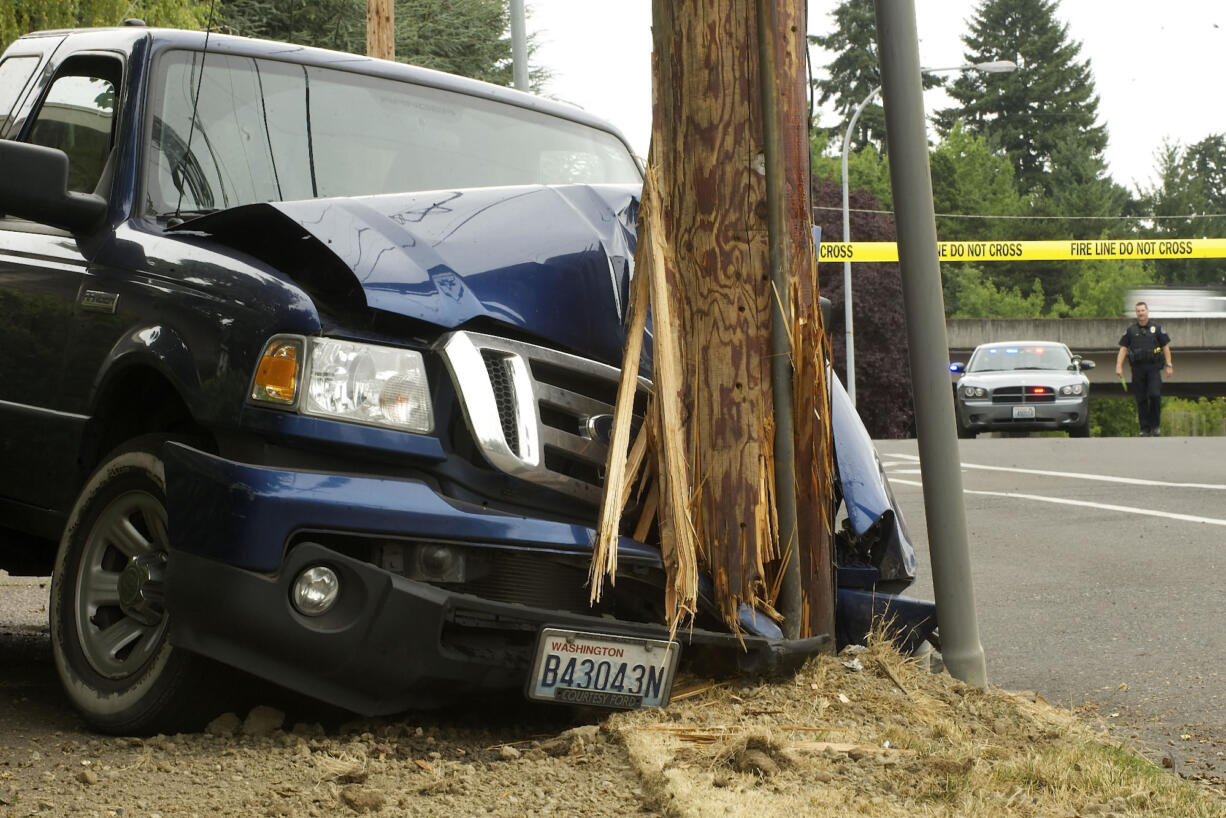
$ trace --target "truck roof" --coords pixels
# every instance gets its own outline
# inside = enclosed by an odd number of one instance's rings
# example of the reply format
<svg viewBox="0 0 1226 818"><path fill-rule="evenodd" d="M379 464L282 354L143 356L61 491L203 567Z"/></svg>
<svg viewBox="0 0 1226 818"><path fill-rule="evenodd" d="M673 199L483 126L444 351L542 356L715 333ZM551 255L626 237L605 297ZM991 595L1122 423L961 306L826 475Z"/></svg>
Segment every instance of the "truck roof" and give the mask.
<svg viewBox="0 0 1226 818"><path fill-rule="evenodd" d="M20 39L56 36L69 38L107 32L115 34L117 43L127 45L141 39L148 39L154 52L174 48L198 50L211 52L279 60L389 78L486 98L568 119L612 133L630 147L623 134L612 124L575 106L514 89L423 67L361 55L303 45L225 34L191 30L126 25L113 27L46 30L25 34Z"/></svg>

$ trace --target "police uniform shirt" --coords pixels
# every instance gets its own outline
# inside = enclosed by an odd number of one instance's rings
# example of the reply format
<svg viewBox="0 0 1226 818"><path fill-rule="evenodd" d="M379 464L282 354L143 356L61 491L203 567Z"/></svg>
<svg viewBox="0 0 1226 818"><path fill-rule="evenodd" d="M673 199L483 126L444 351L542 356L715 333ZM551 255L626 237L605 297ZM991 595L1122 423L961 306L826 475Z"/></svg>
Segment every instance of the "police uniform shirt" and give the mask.
<svg viewBox="0 0 1226 818"><path fill-rule="evenodd" d="M1126 331L1119 341L1119 345L1128 349L1128 359L1132 365L1145 365L1159 362L1162 356L1161 349L1170 343L1170 339L1161 326L1150 321L1143 327L1138 323L1133 323Z"/></svg>

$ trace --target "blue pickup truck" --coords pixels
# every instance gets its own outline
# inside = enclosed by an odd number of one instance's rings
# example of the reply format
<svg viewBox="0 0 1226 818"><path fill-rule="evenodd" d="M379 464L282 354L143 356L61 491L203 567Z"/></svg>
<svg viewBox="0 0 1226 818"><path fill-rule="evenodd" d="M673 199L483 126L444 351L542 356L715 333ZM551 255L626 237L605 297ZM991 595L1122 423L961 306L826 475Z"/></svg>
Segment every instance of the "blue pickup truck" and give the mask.
<svg viewBox="0 0 1226 818"><path fill-rule="evenodd" d="M838 640L856 639L888 602L922 639L935 625L930 605L896 596L914 577L916 557L869 438L839 389L833 398L840 492L847 518L838 535L839 634L788 641L768 618L746 611L738 635L728 631L707 594L691 628L670 643L662 615L664 572L654 536L620 539L617 583L594 608L585 587L625 328L642 168L614 128L580 110L514 91L405 65L280 43L129 25L108 29L39 32L14 41L0 59L0 568L53 574L49 614L54 661L69 699L96 730L135 733L190 728L210 714L220 670L234 667L352 711L379 715L517 687L534 699L624 707L666 704L678 652L724 659L751 671L787 666Z"/></svg>

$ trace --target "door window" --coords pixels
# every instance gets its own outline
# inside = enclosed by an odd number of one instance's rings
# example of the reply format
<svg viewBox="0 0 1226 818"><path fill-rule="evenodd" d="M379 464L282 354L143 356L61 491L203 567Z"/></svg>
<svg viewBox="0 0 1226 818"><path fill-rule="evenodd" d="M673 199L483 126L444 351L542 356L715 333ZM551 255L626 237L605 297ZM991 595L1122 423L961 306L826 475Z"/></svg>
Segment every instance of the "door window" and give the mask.
<svg viewBox="0 0 1226 818"><path fill-rule="evenodd" d="M6 130L14 109L29 81L39 65L39 56L19 56L9 58L0 63L0 134Z"/></svg>
<svg viewBox="0 0 1226 818"><path fill-rule="evenodd" d="M92 192L98 184L112 147L119 75L119 62L108 58L87 58L77 62L69 61L52 83L29 130L28 142L63 150L69 157L68 190L76 192Z"/></svg>

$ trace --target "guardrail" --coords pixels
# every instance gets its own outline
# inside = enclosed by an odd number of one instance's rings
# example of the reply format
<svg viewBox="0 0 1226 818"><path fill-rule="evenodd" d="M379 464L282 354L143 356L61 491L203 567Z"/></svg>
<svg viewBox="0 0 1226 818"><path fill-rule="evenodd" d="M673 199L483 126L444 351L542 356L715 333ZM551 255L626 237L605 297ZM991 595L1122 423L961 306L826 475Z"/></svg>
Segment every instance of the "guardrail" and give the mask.
<svg viewBox="0 0 1226 818"><path fill-rule="evenodd" d="M949 350L968 353L981 343L1008 340L1044 340L1064 342L1073 352L1112 351L1118 350L1118 340L1131 322L1127 318L1077 319L1062 318L1058 319L951 319L947 321ZM1198 317L1188 318L1153 319L1155 323L1161 324L1172 340L1172 350L1215 350L1226 354L1226 319Z"/></svg>

